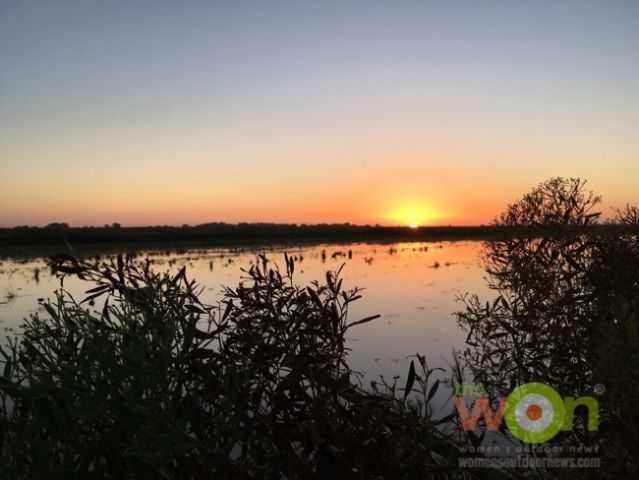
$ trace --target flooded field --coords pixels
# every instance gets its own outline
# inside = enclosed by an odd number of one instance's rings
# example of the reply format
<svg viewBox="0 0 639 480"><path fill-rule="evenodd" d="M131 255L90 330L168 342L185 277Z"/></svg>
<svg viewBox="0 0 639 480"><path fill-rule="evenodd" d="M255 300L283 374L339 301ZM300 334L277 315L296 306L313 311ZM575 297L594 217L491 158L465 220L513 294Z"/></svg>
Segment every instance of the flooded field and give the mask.
<svg viewBox="0 0 639 480"><path fill-rule="evenodd" d="M296 260L295 280L303 286L314 280L324 280L326 270L338 270L343 265L344 288L361 287L363 298L353 304L350 320L377 314L382 315L377 320L351 329L349 342L351 367L364 374L367 380L406 374L410 361L407 357L416 353L425 354L430 364L445 367L451 360L451 350L464 348L465 334L458 326L452 313L463 306L455 299L468 292L483 294L487 289L478 256L482 246L481 242L421 243L324 245L296 248L286 247L286 252ZM273 247L268 249L214 249L179 251L144 251L137 254L140 262L148 258L156 271L175 270L186 265L188 275L203 287L203 300L213 303L220 299L224 286L234 287L242 280L243 272L255 262L257 254L265 254L270 261L283 266L284 248ZM4 259L0 266L0 328L4 337L18 334L23 318L42 310L37 299L51 297L55 289L60 287L59 280L50 274L44 259L26 260ZM70 278L63 285L77 300L93 285Z"/></svg>

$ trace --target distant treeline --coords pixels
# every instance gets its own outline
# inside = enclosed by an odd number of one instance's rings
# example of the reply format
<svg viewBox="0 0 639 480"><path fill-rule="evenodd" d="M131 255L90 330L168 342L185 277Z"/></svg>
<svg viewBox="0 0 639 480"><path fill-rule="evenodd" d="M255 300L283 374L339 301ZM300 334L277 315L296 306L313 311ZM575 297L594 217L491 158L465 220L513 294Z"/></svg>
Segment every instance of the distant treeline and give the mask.
<svg viewBox="0 0 639 480"><path fill-rule="evenodd" d="M534 229L518 230L501 226L431 226L415 228L343 224L298 224L250 223L229 224L225 223L210 223L194 226L185 225L180 227L170 226L122 227L118 224L101 227L71 227L64 223L56 223L43 227L24 226L0 229L0 247L53 246L79 245L122 244L142 245L164 243L168 244L183 243L195 243L205 245L230 245L238 243L291 243L379 241L425 241L479 239L486 239L504 236L548 234L546 229ZM607 230L621 228L613 225L597 225L588 229Z"/></svg>

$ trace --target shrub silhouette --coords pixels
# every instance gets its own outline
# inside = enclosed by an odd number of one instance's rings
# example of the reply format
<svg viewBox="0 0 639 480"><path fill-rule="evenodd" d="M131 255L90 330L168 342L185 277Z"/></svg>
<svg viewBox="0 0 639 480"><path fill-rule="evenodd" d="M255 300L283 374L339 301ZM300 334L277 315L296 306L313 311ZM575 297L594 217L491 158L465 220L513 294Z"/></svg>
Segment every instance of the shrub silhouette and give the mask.
<svg viewBox="0 0 639 480"><path fill-rule="evenodd" d="M469 359L477 371L478 381L501 387L543 379L568 391L581 390L588 384L588 355L596 326L595 286L590 280L591 257L599 239L585 228L595 223L600 213L591 211L599 202L599 197L585 190L585 182L579 179L554 178L541 185L507 208L495 222L500 225L525 229L529 228L542 229L543 236L539 237L537 229L533 235L486 242L483 258L490 288L498 294L492 301L484 303L475 295L464 297L466 309L457 314L460 324L469 331L468 343L472 348Z"/></svg>
<svg viewBox="0 0 639 480"><path fill-rule="evenodd" d="M630 407L639 390L639 375L632 365L636 364L638 344L637 327L639 320L639 240L637 234L637 209L629 206L619 212L611 224L619 226L616 230L601 230L589 228L598 223L599 213L593 210L601 199L585 189L586 182L580 179L553 178L507 208L494 224L528 230L532 234L486 242L483 257L489 285L497 293L494 299L484 302L476 295L465 295L462 299L466 308L456 314L459 323L468 333L469 348L464 353L466 362L477 382L484 384L493 395L503 394L518 385L532 381L548 383L566 396L591 395L597 382L609 387L601 403L601 434L595 438L586 431L584 411L577 414L575 431L562 433L555 440L582 443L596 442L601 446L610 478L625 478L637 473L636 450L639 440ZM601 470L593 470L591 475L601 477Z"/></svg>
<svg viewBox="0 0 639 480"><path fill-rule="evenodd" d="M455 444L436 430L425 411L386 392L362 390L356 374L349 369L344 337L349 328L373 320L375 316L348 323L348 306L360 296L359 289L343 290L339 271L326 274L325 283L316 282L304 289L293 282L294 262L286 256L284 273L271 266L264 257L248 271L240 286L225 290L223 300L215 306L202 304L198 284L188 279L184 267L176 275L160 274L123 256L94 264L64 254L51 258L51 267L62 279L72 275L95 283L81 302L60 288L53 302L44 302L45 316L35 314L25 321L22 337L14 340L2 351L3 375L0 381L0 469L3 478L185 478L451 478L457 473ZM89 307L95 301L101 308Z"/></svg>

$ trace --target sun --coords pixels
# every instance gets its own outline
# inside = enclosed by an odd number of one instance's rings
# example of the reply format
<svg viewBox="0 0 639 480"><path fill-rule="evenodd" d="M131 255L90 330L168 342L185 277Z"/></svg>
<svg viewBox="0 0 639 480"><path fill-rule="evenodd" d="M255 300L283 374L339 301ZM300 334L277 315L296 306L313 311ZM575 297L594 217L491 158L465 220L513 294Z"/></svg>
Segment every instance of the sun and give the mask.
<svg viewBox="0 0 639 480"><path fill-rule="evenodd" d="M416 229L424 225L428 225L438 218L438 216L433 210L422 205L416 205L411 205L405 206L395 209L389 216L389 220L396 224L406 226L412 229Z"/></svg>

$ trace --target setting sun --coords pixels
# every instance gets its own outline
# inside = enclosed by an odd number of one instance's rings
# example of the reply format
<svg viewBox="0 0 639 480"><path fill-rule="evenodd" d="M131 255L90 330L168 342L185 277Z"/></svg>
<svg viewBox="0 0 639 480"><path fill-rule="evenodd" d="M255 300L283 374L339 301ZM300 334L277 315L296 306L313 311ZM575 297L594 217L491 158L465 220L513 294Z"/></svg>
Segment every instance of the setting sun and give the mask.
<svg viewBox="0 0 639 480"><path fill-rule="evenodd" d="M412 206L400 208L390 214L389 217L390 222L413 228L417 228L420 226L431 224L442 216L427 208L422 206Z"/></svg>

